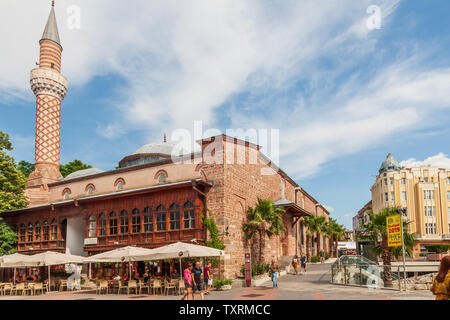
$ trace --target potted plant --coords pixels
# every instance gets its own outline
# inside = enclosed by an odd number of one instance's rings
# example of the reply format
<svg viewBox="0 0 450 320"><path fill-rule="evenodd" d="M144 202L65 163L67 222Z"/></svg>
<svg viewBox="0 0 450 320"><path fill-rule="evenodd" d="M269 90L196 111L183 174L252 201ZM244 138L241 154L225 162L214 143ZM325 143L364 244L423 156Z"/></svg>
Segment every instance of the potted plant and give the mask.
<svg viewBox="0 0 450 320"><path fill-rule="evenodd" d="M214 280L214 288L219 291L227 291L232 289L232 280L228 279L224 279L226 280Z"/></svg>

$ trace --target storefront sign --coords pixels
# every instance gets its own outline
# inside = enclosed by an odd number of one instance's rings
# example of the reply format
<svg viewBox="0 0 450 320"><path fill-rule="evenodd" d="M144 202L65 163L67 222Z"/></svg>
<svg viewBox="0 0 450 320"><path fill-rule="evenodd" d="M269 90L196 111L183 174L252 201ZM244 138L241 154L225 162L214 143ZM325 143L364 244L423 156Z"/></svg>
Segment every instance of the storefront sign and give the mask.
<svg viewBox="0 0 450 320"><path fill-rule="evenodd" d="M96 245L98 242L98 238L85 238L84 243L86 245Z"/></svg>
<svg viewBox="0 0 450 320"><path fill-rule="evenodd" d="M402 246L401 222L401 216L399 215L393 215L395 216L390 216L386 218L387 220L387 233L388 245L389 247L393 247Z"/></svg>

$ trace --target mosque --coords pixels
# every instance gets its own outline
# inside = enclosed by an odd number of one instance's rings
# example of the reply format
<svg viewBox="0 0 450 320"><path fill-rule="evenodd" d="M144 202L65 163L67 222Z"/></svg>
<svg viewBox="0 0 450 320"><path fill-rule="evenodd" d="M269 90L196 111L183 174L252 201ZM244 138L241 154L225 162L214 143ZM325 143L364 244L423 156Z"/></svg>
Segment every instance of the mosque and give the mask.
<svg viewBox="0 0 450 320"><path fill-rule="evenodd" d="M29 177L26 193L30 203L27 208L0 214L17 232L19 236L17 248L20 253L30 254L50 250L64 252L68 248L71 253L86 256L129 245L152 248L179 241L202 244L212 237L203 220L204 216L213 218L219 231L219 237L226 247L221 267L222 275L228 278L235 278L239 273L244 262L245 253L258 253L258 243L247 240L242 228L248 207L254 207L258 199L272 199L276 205L284 210L283 219L286 229L285 235L265 239L264 256L267 261L291 256L307 251L314 254L315 247L306 248L306 228L303 224L304 217L312 215L325 216L329 221L329 212L282 170L270 161L261 151L261 146L225 135L220 135L197 141L201 148L200 152L174 155L174 145L166 142L145 145L120 161L117 169L108 171L93 168L75 172L64 178L59 171L60 155L61 104L67 92L68 80L61 74L62 48L57 25L54 5L51 10L40 44L40 55L39 66L31 71L31 88L36 98L35 170ZM235 161L224 161L230 157L236 157L256 158L256 163L239 164ZM328 239L320 236L324 251L329 252L331 247ZM196 158L201 161L181 161ZM267 174L263 171L272 170L272 174Z"/></svg>

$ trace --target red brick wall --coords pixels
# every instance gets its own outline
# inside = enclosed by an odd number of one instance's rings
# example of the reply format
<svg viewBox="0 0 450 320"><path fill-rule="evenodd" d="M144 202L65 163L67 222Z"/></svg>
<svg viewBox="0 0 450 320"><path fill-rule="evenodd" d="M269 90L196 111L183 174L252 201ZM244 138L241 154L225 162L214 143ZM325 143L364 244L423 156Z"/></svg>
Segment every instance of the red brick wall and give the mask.
<svg viewBox="0 0 450 320"><path fill-rule="evenodd" d="M212 182L213 186L207 195L207 206L213 212L220 234L228 227L229 235L223 238L226 249L226 258L224 262L223 270L225 277L234 278L239 274L244 261L245 252L251 252L253 260L257 258L259 250L259 243L258 239L247 240L241 226L246 220L246 212L249 207L254 207L258 198L276 201L283 197L295 203L295 185L288 179L277 173L270 175L261 175L261 169L269 167L259 160L259 152L251 146L244 147L225 141L221 144L227 157L233 154L236 163L237 158L245 153L246 164L238 164L223 160L224 164L206 165L201 168L208 181ZM299 223L292 227L293 219L290 215L286 214L282 216L286 229L285 236L276 236L270 239L266 238L264 252L265 261L269 262L272 258L277 260L281 255L293 255L300 252L295 249L300 240L300 235L296 239L297 228L299 231ZM301 191L298 191L298 204L302 206L301 198L304 198L306 210L315 213L315 202ZM254 164L248 164L251 155L256 152L258 163ZM284 181L284 194L283 196L281 182ZM215 156L222 153L216 150Z"/></svg>

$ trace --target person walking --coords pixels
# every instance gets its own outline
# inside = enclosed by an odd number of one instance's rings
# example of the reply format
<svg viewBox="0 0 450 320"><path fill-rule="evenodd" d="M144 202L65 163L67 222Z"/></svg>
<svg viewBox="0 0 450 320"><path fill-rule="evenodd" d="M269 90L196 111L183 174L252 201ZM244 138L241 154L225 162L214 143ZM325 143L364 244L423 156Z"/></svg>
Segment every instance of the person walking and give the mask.
<svg viewBox="0 0 450 320"><path fill-rule="evenodd" d="M197 261L194 266L191 270L191 272L193 279L193 295L192 293L193 299L195 294L198 291L200 294L202 300L204 300L203 282L202 275L202 269L199 261Z"/></svg>
<svg viewBox="0 0 450 320"><path fill-rule="evenodd" d="M190 263L188 263L183 273L184 273L184 277L185 293L181 300L185 300L186 296L187 298L187 300L191 300L191 296L193 300L193 296L192 289L193 291L192 273L191 275L192 264Z"/></svg>
<svg viewBox="0 0 450 320"><path fill-rule="evenodd" d="M292 261L292 266L294 269L295 275L298 275L298 265L299 259L297 255L295 255Z"/></svg>
<svg viewBox="0 0 450 320"><path fill-rule="evenodd" d="M212 280L210 272L211 272L211 264L212 263L208 262L205 267L204 270L204 280L205 290L205 294L209 296L210 292L212 284Z"/></svg>
<svg viewBox="0 0 450 320"><path fill-rule="evenodd" d="M306 264L307 258L305 254L302 254L300 261L301 261L301 272L303 269L303 271L306 275Z"/></svg>
<svg viewBox="0 0 450 320"><path fill-rule="evenodd" d="M325 254L323 250L321 250L320 253L320 260L321 264L324 264L325 260Z"/></svg>
<svg viewBox="0 0 450 320"><path fill-rule="evenodd" d="M273 283L273 287L274 289L278 287L277 279L280 273L280 269L279 267L275 262L275 260L272 260L271 262L270 269L271 279Z"/></svg>
<svg viewBox="0 0 450 320"><path fill-rule="evenodd" d="M450 256L445 256L441 261L439 270L438 274L435 278L432 286L430 290L436 296L436 300L450 300Z"/></svg>

